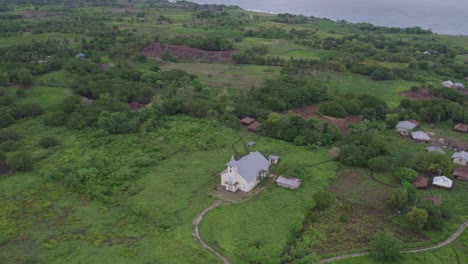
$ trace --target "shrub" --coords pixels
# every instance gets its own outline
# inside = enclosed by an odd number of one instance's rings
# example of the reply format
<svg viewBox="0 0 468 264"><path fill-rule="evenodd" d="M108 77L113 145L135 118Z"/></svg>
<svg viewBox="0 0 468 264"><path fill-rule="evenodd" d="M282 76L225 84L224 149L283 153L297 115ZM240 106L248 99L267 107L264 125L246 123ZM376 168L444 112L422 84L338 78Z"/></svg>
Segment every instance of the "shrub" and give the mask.
<svg viewBox="0 0 468 264"><path fill-rule="evenodd" d="M25 91L23 89L19 88L18 89L17 88L15 92L16 96L16 97L20 98L25 97Z"/></svg>
<svg viewBox="0 0 468 264"><path fill-rule="evenodd" d="M32 169L33 158L31 153L30 152L22 151L24 152L19 152L15 153L7 158L6 162L9 167L14 171L28 171Z"/></svg>
<svg viewBox="0 0 468 264"><path fill-rule="evenodd" d="M408 201L408 191L402 188L400 189L398 189L394 190L390 198L390 204L394 207L399 209L400 208L404 207L405 205Z"/></svg>
<svg viewBox="0 0 468 264"><path fill-rule="evenodd" d="M61 144L59 140L53 137L45 137L40 139L39 145L43 148L50 148Z"/></svg>
<svg viewBox="0 0 468 264"><path fill-rule="evenodd" d="M21 137L17 131L13 129L9 128L5 129L3 129L0 133L0 143L2 143L8 140L15 141L19 141Z"/></svg>
<svg viewBox="0 0 468 264"><path fill-rule="evenodd" d="M393 237L390 233L385 232L381 232L374 236L374 237L371 241L370 246L371 256L375 259L380 262L398 262L402 259L401 248L401 242L397 239Z"/></svg>
<svg viewBox="0 0 468 264"><path fill-rule="evenodd" d="M395 176L400 179L400 182L410 182L414 181L418 174L417 172L409 168L403 167L401 167L397 169L395 173Z"/></svg>
<svg viewBox="0 0 468 264"><path fill-rule="evenodd" d="M319 191L313 195L313 198L316 202L315 208L322 210L329 208L333 203L334 202L334 198L332 194L326 191Z"/></svg>
<svg viewBox="0 0 468 264"><path fill-rule="evenodd" d="M335 102L331 101L327 102L325 102L320 105L320 111L322 114L334 117L342 118L347 116L347 112L345 110L343 106Z"/></svg>
<svg viewBox="0 0 468 264"><path fill-rule="evenodd" d="M426 224L428 221L428 213L425 209L421 209L414 206L411 210L407 215L407 219L409 223L413 229L418 230L422 229Z"/></svg>

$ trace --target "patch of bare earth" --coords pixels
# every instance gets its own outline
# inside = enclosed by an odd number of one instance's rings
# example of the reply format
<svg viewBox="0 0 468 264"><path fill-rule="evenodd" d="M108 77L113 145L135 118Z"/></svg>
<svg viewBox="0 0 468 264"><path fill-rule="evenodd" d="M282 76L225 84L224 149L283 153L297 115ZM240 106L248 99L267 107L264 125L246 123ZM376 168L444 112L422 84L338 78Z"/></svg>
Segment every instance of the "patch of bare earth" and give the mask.
<svg viewBox="0 0 468 264"><path fill-rule="evenodd" d="M412 101L421 100L429 100L434 98L434 96L430 93L428 88L424 88L424 87L416 91L412 92L404 92L399 94L402 96L404 96L408 98L408 99Z"/></svg>
<svg viewBox="0 0 468 264"><path fill-rule="evenodd" d="M168 53L177 58L178 61L185 62L197 62L220 63L232 63L232 56L235 52L234 50L220 51L207 51L195 48L184 46L170 45L166 45L157 43L143 49L141 53L147 57L151 58L160 59L163 54Z"/></svg>
<svg viewBox="0 0 468 264"><path fill-rule="evenodd" d="M307 119L316 118L322 120L326 122L330 125L336 126L340 131L342 135L346 135L348 131L349 125L352 123L358 123L363 121L364 119L362 115L354 116L349 116L345 118L338 118L322 115L317 114L319 107L318 105L310 105L300 108L291 109L293 112Z"/></svg>

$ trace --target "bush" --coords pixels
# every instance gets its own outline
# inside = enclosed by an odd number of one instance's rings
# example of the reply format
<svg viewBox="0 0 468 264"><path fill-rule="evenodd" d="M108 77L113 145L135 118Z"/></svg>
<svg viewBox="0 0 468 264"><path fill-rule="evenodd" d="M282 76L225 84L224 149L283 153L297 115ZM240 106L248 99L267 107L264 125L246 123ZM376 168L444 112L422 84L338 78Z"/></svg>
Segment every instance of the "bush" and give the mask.
<svg viewBox="0 0 468 264"><path fill-rule="evenodd" d="M343 106L335 102L331 101L327 102L325 102L320 105L320 111L322 114L334 117L342 118L347 116L347 112L345 110Z"/></svg>
<svg viewBox="0 0 468 264"><path fill-rule="evenodd" d="M21 98L25 97L25 91L23 89L19 88L18 89L17 88L15 92L16 96L16 97Z"/></svg>
<svg viewBox="0 0 468 264"><path fill-rule="evenodd" d="M392 194L390 198L390 204L394 207L398 209L403 208L408 201L408 193L406 189L400 188L402 189L395 189Z"/></svg>
<svg viewBox="0 0 468 264"><path fill-rule="evenodd" d="M407 215L407 219L409 223L413 229L418 230L422 229L426 224L428 221L428 213L425 209L421 209L414 206L411 210Z"/></svg>
<svg viewBox="0 0 468 264"><path fill-rule="evenodd" d="M14 141L19 141L21 137L17 131L13 129L9 128L5 129L3 129L0 133L0 143L2 143L9 140Z"/></svg>
<svg viewBox="0 0 468 264"><path fill-rule="evenodd" d="M395 175L398 179L399 178L401 183L406 182L413 182L416 178L418 174L417 172L409 168L403 167L401 167L396 170Z"/></svg>
<svg viewBox="0 0 468 264"><path fill-rule="evenodd" d="M30 152L22 151L24 152L19 152L15 153L7 158L6 162L9 167L14 171L30 171L32 168L33 158L31 153Z"/></svg>
<svg viewBox="0 0 468 264"><path fill-rule="evenodd" d="M313 195L313 198L316 202L315 208L322 210L329 208L333 203L334 202L334 198L332 194L326 191L319 191Z"/></svg>
<svg viewBox="0 0 468 264"><path fill-rule="evenodd" d="M401 242L397 239L393 237L390 233L385 232L381 232L376 235L371 241L370 246L370 255L375 259L380 262L398 262L402 259L401 248Z"/></svg>
<svg viewBox="0 0 468 264"><path fill-rule="evenodd" d="M45 137L40 140L39 145L43 148L49 148L60 145L61 144L59 140L53 137Z"/></svg>

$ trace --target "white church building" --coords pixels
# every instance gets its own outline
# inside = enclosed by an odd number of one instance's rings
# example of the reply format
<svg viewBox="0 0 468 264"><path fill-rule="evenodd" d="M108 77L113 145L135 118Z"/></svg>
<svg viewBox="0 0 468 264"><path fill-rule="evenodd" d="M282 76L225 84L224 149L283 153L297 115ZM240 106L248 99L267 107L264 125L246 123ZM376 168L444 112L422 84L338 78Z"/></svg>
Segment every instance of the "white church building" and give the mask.
<svg viewBox="0 0 468 264"><path fill-rule="evenodd" d="M235 192L239 190L246 192L248 192L254 188L258 183L262 179L268 175L268 170L270 163L260 152L256 151L247 155L236 161L232 155L230 162L226 163L227 167L221 174L221 185L225 187L227 191Z"/></svg>

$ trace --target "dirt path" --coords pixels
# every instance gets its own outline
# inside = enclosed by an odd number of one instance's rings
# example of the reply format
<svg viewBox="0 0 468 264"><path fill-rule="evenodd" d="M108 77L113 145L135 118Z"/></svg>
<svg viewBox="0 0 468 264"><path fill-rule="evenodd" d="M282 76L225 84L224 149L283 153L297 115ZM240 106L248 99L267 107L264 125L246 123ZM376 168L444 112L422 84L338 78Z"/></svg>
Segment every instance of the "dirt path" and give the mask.
<svg viewBox="0 0 468 264"><path fill-rule="evenodd" d="M401 251L404 253L415 253L427 251L437 249L447 245L453 242L465 229L468 225L468 221L466 221L447 239L444 241L435 245L418 248L417 249L405 250ZM362 256L369 254L369 252L358 252L360 253L355 253L338 256L321 260L319 263L327 263L342 259L355 257Z"/></svg>
<svg viewBox="0 0 468 264"><path fill-rule="evenodd" d="M238 200L224 200L218 199L214 201L211 205L201 211L192 221L192 225L194 226L194 230L192 234L195 240L201 244L201 246L216 256L225 264L230 264L231 262L224 256L212 248L201 239L199 232L199 225L204 215L209 211L215 208L223 205L239 203L248 201L255 197L258 194L267 188L271 184L276 180L276 176L274 176L263 186L254 190L249 195L242 199Z"/></svg>

